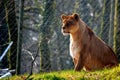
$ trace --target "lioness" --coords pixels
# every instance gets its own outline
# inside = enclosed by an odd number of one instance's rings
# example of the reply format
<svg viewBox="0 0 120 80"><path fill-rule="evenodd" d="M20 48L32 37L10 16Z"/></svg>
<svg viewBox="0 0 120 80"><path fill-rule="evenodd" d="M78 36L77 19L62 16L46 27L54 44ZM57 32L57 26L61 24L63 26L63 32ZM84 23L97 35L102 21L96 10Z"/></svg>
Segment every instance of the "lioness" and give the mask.
<svg viewBox="0 0 120 80"><path fill-rule="evenodd" d="M62 20L62 32L64 35L69 34L70 36L70 54L73 60L75 67L73 68L77 71L80 71L83 67L87 70L90 71L95 70L102 69L106 67L111 67L116 66L118 65L118 61L116 56L112 49L108 46L107 45L104 41L97 37L94 33L84 22L85 21L82 21L77 13L75 13L71 15L64 15L64 14L61 16Z"/></svg>

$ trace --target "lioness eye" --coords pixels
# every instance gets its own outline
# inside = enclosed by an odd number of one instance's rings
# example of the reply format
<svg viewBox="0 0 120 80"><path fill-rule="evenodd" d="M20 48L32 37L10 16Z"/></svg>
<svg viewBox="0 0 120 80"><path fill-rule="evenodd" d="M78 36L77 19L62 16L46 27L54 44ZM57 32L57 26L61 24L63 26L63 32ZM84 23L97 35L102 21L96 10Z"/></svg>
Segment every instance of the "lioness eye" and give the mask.
<svg viewBox="0 0 120 80"><path fill-rule="evenodd" d="M74 24L74 22L72 21L70 21L66 23L66 26L69 27L69 26Z"/></svg>
<svg viewBox="0 0 120 80"><path fill-rule="evenodd" d="M70 24L68 23L66 24L67 28Z"/></svg>
<svg viewBox="0 0 120 80"><path fill-rule="evenodd" d="M69 20L69 24L72 25L75 23L71 20L70 22Z"/></svg>

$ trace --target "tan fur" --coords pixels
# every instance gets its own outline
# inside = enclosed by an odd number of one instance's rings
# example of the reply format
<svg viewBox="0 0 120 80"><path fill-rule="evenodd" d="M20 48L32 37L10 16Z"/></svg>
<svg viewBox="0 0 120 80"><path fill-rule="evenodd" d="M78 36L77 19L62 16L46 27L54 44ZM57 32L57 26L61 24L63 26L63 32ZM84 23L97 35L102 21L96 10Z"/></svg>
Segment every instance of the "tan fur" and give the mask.
<svg viewBox="0 0 120 80"><path fill-rule="evenodd" d="M118 65L118 61L116 56L115 54L110 47L106 45L104 41L103 41L95 35L93 31L80 19L78 14L75 13L71 15L63 15L61 16L63 25L62 26L62 32L65 36L65 34L70 34L70 54L73 59L74 65L75 65L74 69L77 71L81 70L84 66L85 68L85 69L89 71L94 70L103 69L101 68L110 67L116 66Z"/></svg>

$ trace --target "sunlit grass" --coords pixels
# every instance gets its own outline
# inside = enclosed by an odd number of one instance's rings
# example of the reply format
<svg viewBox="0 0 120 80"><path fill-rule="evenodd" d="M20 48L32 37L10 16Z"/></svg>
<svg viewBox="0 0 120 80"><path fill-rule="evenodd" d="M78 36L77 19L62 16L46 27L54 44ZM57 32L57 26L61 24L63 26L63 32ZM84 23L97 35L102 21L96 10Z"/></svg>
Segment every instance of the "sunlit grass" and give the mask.
<svg viewBox="0 0 120 80"><path fill-rule="evenodd" d="M120 66L118 67L117 67L110 69L105 69L91 72L87 72L83 70L79 72L77 72L73 70L69 70L59 71L47 73L34 74L30 77L31 79L32 80L120 80ZM5 79L3 80L25 80L25 78L29 75L25 74L27 75L15 76Z"/></svg>

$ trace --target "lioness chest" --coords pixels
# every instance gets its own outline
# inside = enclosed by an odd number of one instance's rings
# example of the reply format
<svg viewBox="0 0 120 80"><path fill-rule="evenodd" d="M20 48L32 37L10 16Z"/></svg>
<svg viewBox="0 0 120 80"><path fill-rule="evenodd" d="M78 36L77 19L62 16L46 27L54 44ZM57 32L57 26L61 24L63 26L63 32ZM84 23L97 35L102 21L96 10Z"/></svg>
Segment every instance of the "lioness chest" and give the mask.
<svg viewBox="0 0 120 80"><path fill-rule="evenodd" d="M78 59L80 55L80 44L77 42L72 42L71 40L70 45L70 55L73 59L74 58Z"/></svg>

